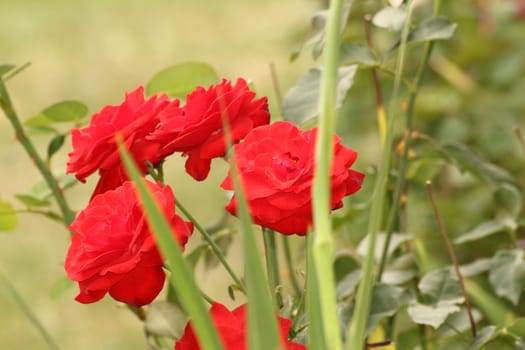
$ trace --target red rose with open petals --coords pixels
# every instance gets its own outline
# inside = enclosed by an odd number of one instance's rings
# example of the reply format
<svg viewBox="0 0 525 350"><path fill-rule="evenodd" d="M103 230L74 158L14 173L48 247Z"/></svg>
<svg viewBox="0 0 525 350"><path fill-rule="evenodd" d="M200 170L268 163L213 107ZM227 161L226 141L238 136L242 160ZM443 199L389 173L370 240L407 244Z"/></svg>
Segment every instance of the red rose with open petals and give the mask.
<svg viewBox="0 0 525 350"><path fill-rule="evenodd" d="M161 290L165 280L165 274L162 268L163 261L156 246L154 238L147 223L146 218L132 182L127 181L122 186L95 196L69 228L74 233L65 262L65 269L69 278L79 283L80 293L75 299L82 303L92 303L102 299L107 292L116 300L135 306L141 306L151 303ZM183 248L193 229L193 224L184 221L175 214L175 201L171 188L147 182L152 193L172 228L174 236Z"/></svg>
<svg viewBox="0 0 525 350"><path fill-rule="evenodd" d="M312 210L311 189L314 172L314 154L316 130L302 131L289 122L277 122L270 125L258 127L250 132L242 143L235 145L235 157L252 217L255 223L282 233L305 235L312 222ZM360 188L365 174L349 169L357 158L357 153L351 149L341 145L339 137L333 136L334 154L331 172L331 209L335 210L343 206L342 198L355 192ZM230 172L221 185L225 190L234 190ZM234 196L226 208L232 215L236 214L236 200Z"/></svg>
<svg viewBox="0 0 525 350"><path fill-rule="evenodd" d="M255 94L243 79L238 79L233 87L230 81L223 80L218 84L207 88L197 87L195 91L187 96L186 103L182 108L169 108L160 115L161 123L154 133L147 139L163 144L162 153L166 156L176 152L181 152L188 157L186 164L186 171L198 181L204 180L209 172L212 158L223 157L226 152L223 124L223 115L228 117L233 142L239 142L252 128L269 123L270 118L266 97L254 100Z"/></svg>
<svg viewBox="0 0 525 350"><path fill-rule="evenodd" d="M230 312L223 304L214 302L209 311L225 350L247 350L247 328L246 305L241 306ZM278 324L282 341L283 349L290 350L307 350L306 346L299 343L288 341L288 334L293 321L278 316ZM189 322L186 327L183 336L175 343L175 350L200 350L201 348L195 335L191 322Z"/></svg>
<svg viewBox="0 0 525 350"><path fill-rule="evenodd" d="M99 112L93 115L89 125L82 129L75 129L71 130L73 150L69 155L69 160L67 164L67 173L75 173L78 180L84 182L87 176L99 169L100 179L92 196L116 188L128 179L121 163L119 154L115 139L115 133L121 133L125 144L141 169L145 174L146 170L145 160L155 164L162 159L159 153L160 145L150 140L146 140L146 136L154 130L159 121L158 113L168 105L173 104L178 105L178 100L170 101L166 95L153 96L145 100L143 87L139 87L133 92L126 94L124 102L117 106L106 106Z"/></svg>

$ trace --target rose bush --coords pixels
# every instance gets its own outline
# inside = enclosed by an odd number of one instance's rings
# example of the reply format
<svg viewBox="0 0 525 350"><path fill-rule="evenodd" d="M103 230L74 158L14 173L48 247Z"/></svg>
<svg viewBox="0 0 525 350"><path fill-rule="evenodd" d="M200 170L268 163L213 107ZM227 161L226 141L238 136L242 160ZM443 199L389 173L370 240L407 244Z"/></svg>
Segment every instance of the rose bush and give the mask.
<svg viewBox="0 0 525 350"><path fill-rule="evenodd" d="M247 309L246 305L242 305L231 311L221 304L216 302L212 304L209 312L213 321L225 350L244 350L248 349L247 342L247 316L246 318ZM292 350L307 350L305 345L288 340L288 334L292 325L292 321L278 316L278 323L283 349ZM175 343L175 350L199 350L201 349L190 321L186 326L183 336Z"/></svg>
<svg viewBox="0 0 525 350"><path fill-rule="evenodd" d="M133 156L142 172L146 173L147 166L144 161L148 161L155 165L163 158L159 152L161 145L145 138L155 129L159 121L158 113L169 105L178 105L178 101L170 101L166 95L155 95L146 99L144 95L144 87L139 87L126 95L124 102L117 106L104 106L100 112L93 115L89 125L84 128L71 130L73 150L69 154L69 160L67 164L67 173L74 173L78 180L85 182L86 177L98 170L100 177L92 198L96 195L118 187L128 179L121 163L115 139L116 133L120 133L126 146Z"/></svg>
<svg viewBox="0 0 525 350"><path fill-rule="evenodd" d="M147 137L148 140L163 145L161 151L164 156L177 152L181 152L188 157L186 164L186 171L197 180L203 180L209 175L211 159L224 156L226 152L225 134L223 128L223 116L227 116L230 127L232 142L236 143L243 138L252 128L269 123L270 118L266 96L255 100L255 93L250 90L245 80L239 78L233 86L230 81L223 79L220 83L208 88L198 87L192 93L187 96L186 103L181 109L176 105L170 107L160 113L160 124L153 134Z"/></svg>
<svg viewBox="0 0 525 350"><path fill-rule="evenodd" d="M134 183L127 181L122 186L95 196L84 210L83 209L69 228L74 234L64 263L68 278L78 282L80 290L76 300L82 303L91 303L100 300L107 292L116 300L136 306L148 305L160 292L165 280L165 274L162 268L163 261L157 248L141 205L137 197ZM169 186L162 187L158 184L147 182L150 189L171 226L176 239L183 248L193 230L193 225L182 220L175 212L175 199Z"/></svg>
<svg viewBox="0 0 525 350"><path fill-rule="evenodd" d="M276 122L270 125L258 127L250 132L242 143L235 145L234 149L235 159L254 223L275 230L284 234L294 234L305 235L312 222L312 206L311 189L314 172L314 154L316 129L305 131L299 130L294 124L287 122ZM359 190L365 174L349 169L357 158L357 153L351 149L341 145L339 137L333 136L334 154L331 172L331 210L343 207L342 198ZM235 195L225 208L234 216L238 210ZM220 186L227 190L233 190L231 171Z"/></svg>

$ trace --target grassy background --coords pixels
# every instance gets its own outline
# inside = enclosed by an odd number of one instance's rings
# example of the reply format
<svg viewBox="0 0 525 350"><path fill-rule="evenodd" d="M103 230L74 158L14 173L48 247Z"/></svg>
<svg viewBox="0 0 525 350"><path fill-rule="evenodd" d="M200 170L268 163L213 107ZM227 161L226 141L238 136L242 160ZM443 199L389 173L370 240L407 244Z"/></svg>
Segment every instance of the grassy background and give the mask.
<svg viewBox="0 0 525 350"><path fill-rule="evenodd" d="M276 108L268 66L272 60L276 64L283 88L287 89L304 70L308 63L303 61L291 65L287 62L290 50L297 46L303 37L309 16L318 4L313 0L179 1L157 0L146 2L137 0L21 1L0 0L0 41L1 63L21 64L30 60L32 66L7 84L22 120L30 117L46 106L64 99L74 99L86 102L92 114L106 104L120 103L125 92L147 82L156 72L169 65L185 61L204 61L214 66L220 75L232 79L241 76L253 80L259 93L270 97L272 110ZM69 289L57 300L49 297L49 288L64 275L63 263L69 239L64 227L34 215L21 214L18 229L10 234L0 234L0 271L10 279L63 349L146 349L141 324L125 309L108 298L93 305L81 305L73 300L77 291L76 286ZM226 170L219 164L214 176L199 186L182 172L182 160L173 160L168 164L167 180L174 188L176 196L205 224L220 219L222 205L227 201L218 186ZM26 191L39 179L39 175L14 139L11 129L3 115L0 119L0 199L12 201L15 193ZM46 349L46 345L18 308L9 294L0 287L0 349ZM220 267L212 271L202 272L200 281L212 289L211 295L223 301L229 301L223 286L230 281ZM67 195L74 208L81 209L88 199L95 182L89 180L86 185L78 186ZM54 160L54 169L63 169L70 143ZM35 141L43 153L48 139L37 135ZM229 255L236 255L235 246Z"/></svg>

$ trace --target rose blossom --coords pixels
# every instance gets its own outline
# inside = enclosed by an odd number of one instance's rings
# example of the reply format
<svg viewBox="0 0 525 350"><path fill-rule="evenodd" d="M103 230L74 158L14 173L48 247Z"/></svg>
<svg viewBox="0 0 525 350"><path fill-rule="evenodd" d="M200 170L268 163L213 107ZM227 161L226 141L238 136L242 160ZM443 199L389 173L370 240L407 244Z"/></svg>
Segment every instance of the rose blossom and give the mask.
<svg viewBox="0 0 525 350"><path fill-rule="evenodd" d="M229 81L224 79L219 83L208 88L198 87L193 92L187 96L186 103L182 108L169 108L161 113L161 123L152 135L146 139L163 144L162 152L165 156L179 151L188 156L186 163L186 171L198 181L204 180L209 172L212 158L223 157L226 152L223 124L223 116L227 116L229 123L233 142L239 142L252 128L268 123L270 118L266 97L255 99L255 93L250 90L245 80L239 78L234 85Z"/></svg>
<svg viewBox="0 0 525 350"><path fill-rule="evenodd" d="M154 130L159 121L158 113L169 104L178 105L178 100L170 101L166 95L155 95L145 100L144 89L142 86L126 94L124 102L117 106L110 105L103 107L101 111L93 115L88 126L81 129L75 129L71 130L73 151L69 153L69 160L67 164L67 173L75 173L78 180L85 182L86 177L98 170L100 175L100 179L92 196L116 188L128 179L121 162L115 138L115 133L120 133L126 146L142 171L145 175L147 169L145 161L149 161L155 165L162 159L158 153L160 145L150 140L146 140L146 136Z"/></svg>
<svg viewBox="0 0 525 350"><path fill-rule="evenodd" d="M248 349L247 342L247 328L246 305L242 305L231 312L222 304L214 302L209 311L213 322L219 335L222 344L225 350L244 350ZM280 332L283 349L290 350L307 350L306 346L299 343L288 341L288 333L292 325L292 321L278 316L278 324ZM183 336L175 343L175 350L199 350L201 349L190 321L186 327Z"/></svg>
<svg viewBox="0 0 525 350"><path fill-rule="evenodd" d="M65 269L69 278L79 283L80 292L75 299L82 303L92 303L98 301L108 292L114 299L135 306L140 306L151 303L161 290L165 280L165 274L162 268L163 261L156 246L154 238L147 223L146 218L132 182L126 181L122 186L95 196L69 228L74 233L65 262ZM175 199L169 186L162 187L158 184L147 182L150 190L171 226L175 237L182 248L193 231L193 224L184 221L175 214Z"/></svg>
<svg viewBox="0 0 525 350"><path fill-rule="evenodd" d="M314 156L315 140L317 129L306 131L299 130L296 126L288 122L276 122L270 125L258 127L250 132L242 143L235 145L234 152L238 169L253 220L257 224L283 233L305 235L312 222L312 207L311 190L314 172ZM357 158L357 152L340 144L340 137L333 136L334 154L331 172L331 210L343 207L342 198L359 190L364 177L362 173L349 169ZM227 190L233 190L231 171L220 186ZM237 210L235 195L225 209L235 216Z"/></svg>

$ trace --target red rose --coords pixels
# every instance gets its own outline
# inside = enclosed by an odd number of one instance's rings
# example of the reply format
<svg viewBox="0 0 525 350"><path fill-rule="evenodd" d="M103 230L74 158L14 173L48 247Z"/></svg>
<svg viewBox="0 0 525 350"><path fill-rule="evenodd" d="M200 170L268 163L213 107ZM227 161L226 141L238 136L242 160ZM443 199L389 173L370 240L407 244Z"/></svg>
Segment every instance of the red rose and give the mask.
<svg viewBox="0 0 525 350"><path fill-rule="evenodd" d="M209 311L225 350L244 350L248 349L247 342L247 328L246 305L241 306L230 312L223 304L214 302ZM183 336L175 343L175 350L199 350L201 349L190 321L186 327ZM278 322L283 348L287 350L307 350L306 346L299 343L288 341L288 333L292 325L292 321L278 316Z"/></svg>
<svg viewBox="0 0 525 350"><path fill-rule="evenodd" d="M100 300L108 292L115 299L134 306L140 306L151 303L161 290L166 279L162 267L163 261L157 248L132 182L127 181L122 186L95 196L85 209L81 212L69 228L74 233L65 262L65 269L69 278L79 283L80 293L75 299L82 303L91 303ZM148 182L149 188L173 229L173 234L183 248L193 229L192 224L185 222L175 214L175 201L171 188Z"/></svg>
<svg viewBox="0 0 525 350"><path fill-rule="evenodd" d="M230 126L233 142L239 142L252 128L268 123L270 118L266 97L254 100L255 94L243 79L238 79L234 86L228 80L223 80L218 84L207 89L200 87L187 96L186 103L182 108L169 108L160 115L161 122L158 128L148 139L163 144L162 153L166 156L175 152L181 152L188 157L186 164L186 171L198 181L204 180L209 172L212 158L223 157L226 152L222 115L227 116Z"/></svg>
<svg viewBox="0 0 525 350"><path fill-rule="evenodd" d="M158 152L161 145L146 139L146 136L154 130L159 121L158 113L171 102L166 95L153 96L145 100L143 87L139 87L133 92L126 94L124 102L117 106L106 106L99 112L93 115L89 125L82 129L75 129L71 130L73 150L69 155L69 160L67 164L67 173L75 173L78 180L84 182L87 177L99 169L100 179L92 196L116 188L128 179L121 162L115 139L116 132L121 134L125 144L141 169L145 173L147 168L144 162L148 161L156 165L162 158ZM172 104L178 105L178 100L174 100Z"/></svg>
<svg viewBox="0 0 525 350"><path fill-rule="evenodd" d="M255 223L282 233L305 235L312 222L312 210L311 189L314 172L314 154L316 130L302 131L289 122L277 122L270 125L258 127L250 132L242 143L235 145L235 157L252 217ZM343 206L342 198L359 190L365 174L349 169L357 157L357 153L351 149L341 145L339 137L333 136L334 155L331 173L331 209L335 210ZM221 185L225 190L234 190L230 172ZM236 200L234 196L226 208L231 214L236 215Z"/></svg>

